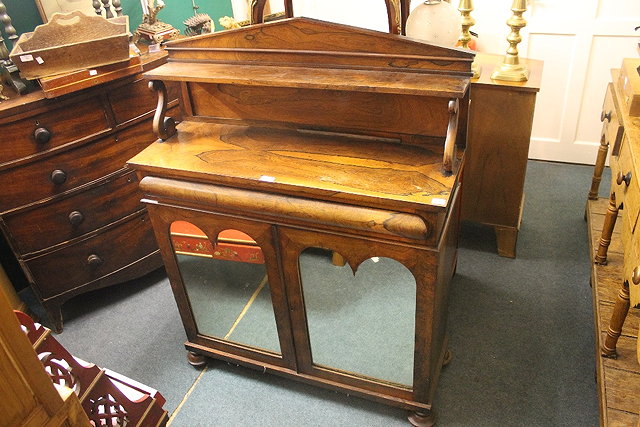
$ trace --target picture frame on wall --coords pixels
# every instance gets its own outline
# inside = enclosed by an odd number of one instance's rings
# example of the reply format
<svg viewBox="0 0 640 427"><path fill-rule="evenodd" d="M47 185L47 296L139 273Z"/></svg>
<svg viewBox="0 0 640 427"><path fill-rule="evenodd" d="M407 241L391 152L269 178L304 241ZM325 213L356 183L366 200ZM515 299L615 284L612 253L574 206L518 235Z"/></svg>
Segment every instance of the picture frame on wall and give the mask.
<svg viewBox="0 0 640 427"><path fill-rule="evenodd" d="M66 13L79 10L87 15L91 16L96 13L91 0L35 0L36 7L37 7L43 22L43 23L47 23L54 13Z"/></svg>

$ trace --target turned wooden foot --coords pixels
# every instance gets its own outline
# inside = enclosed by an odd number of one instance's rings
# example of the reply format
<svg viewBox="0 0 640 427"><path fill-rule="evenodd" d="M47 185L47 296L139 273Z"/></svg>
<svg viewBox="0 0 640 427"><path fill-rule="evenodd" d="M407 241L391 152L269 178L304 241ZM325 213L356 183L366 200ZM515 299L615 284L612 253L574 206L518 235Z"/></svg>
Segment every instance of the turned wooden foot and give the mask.
<svg viewBox="0 0 640 427"><path fill-rule="evenodd" d="M591 187L588 195L588 199L593 200L598 200L598 192L602 174L604 169L609 146L603 133L601 138L600 145L597 156L596 163L594 169L594 173L592 179Z"/></svg>
<svg viewBox="0 0 640 427"><path fill-rule="evenodd" d="M599 245L594 258L594 263L601 265L606 265L607 261L607 254L609 245L610 245L612 233L616 223L619 209L616 202L615 193L611 193L609 200L609 205L606 213L600 240Z"/></svg>
<svg viewBox="0 0 640 427"><path fill-rule="evenodd" d="M514 227L495 226L494 228L496 236L497 244L497 250L499 255L503 257L514 258L516 257L516 248L518 233L518 229Z"/></svg>
<svg viewBox="0 0 640 427"><path fill-rule="evenodd" d="M206 357L198 354L194 352L188 351L187 354L187 359L189 364L196 368L202 368L206 365L207 361Z"/></svg>
<svg viewBox="0 0 640 427"><path fill-rule="evenodd" d="M344 257L340 254L336 252L333 252L332 255L332 264L336 266L344 266L346 263L346 261Z"/></svg>
<svg viewBox="0 0 640 427"><path fill-rule="evenodd" d="M435 425L435 415L432 411L428 411L420 412L414 411L409 414L408 419L412 426L419 427L430 427Z"/></svg>
<svg viewBox="0 0 640 427"><path fill-rule="evenodd" d="M452 354L450 350L451 349L447 349L444 356L442 364L442 367L444 367L448 365L451 362L452 358Z"/></svg>
<svg viewBox="0 0 640 427"><path fill-rule="evenodd" d="M609 358L617 358L616 346L618 339L621 334L623 325L627 315L630 306L629 285L628 281L624 281L619 291L604 342L601 347L602 356Z"/></svg>

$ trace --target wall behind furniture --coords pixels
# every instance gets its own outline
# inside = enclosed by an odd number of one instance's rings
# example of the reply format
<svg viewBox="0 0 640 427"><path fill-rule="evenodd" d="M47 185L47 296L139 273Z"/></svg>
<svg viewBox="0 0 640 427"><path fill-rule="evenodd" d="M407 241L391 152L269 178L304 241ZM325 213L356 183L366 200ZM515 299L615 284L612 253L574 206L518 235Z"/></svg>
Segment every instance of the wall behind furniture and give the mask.
<svg viewBox="0 0 640 427"><path fill-rule="evenodd" d="M34 0L4 0L7 11L11 17L14 26L19 34L32 31L38 25L43 24ZM183 21L193 15L192 4L190 0L165 0L165 6L158 15L159 19L172 25L184 33ZM232 16L231 0L196 0L196 4L200 7L198 12L208 14L213 19L216 30L220 30L221 26L217 23L220 16ZM130 29L132 33L142 21L142 12L140 0L121 0L123 13L129 16ZM91 5L93 0L84 0ZM54 0L41 0L45 1L56 1Z"/></svg>

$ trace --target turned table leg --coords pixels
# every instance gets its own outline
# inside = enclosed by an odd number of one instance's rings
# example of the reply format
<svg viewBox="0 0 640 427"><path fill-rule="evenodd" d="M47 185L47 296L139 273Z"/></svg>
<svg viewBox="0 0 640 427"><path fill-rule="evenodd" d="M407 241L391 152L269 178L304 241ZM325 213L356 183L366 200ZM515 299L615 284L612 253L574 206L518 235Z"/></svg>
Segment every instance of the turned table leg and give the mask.
<svg viewBox="0 0 640 427"><path fill-rule="evenodd" d="M606 335L605 340L601 347L602 356L610 358L616 358L617 356L616 347L618 339L621 334L623 325L630 306L629 283L625 280L620 288Z"/></svg>
<svg viewBox="0 0 640 427"><path fill-rule="evenodd" d="M431 427L435 425L435 415L432 411L428 411L420 412L414 411L409 414L408 419L412 426L417 427Z"/></svg>
<svg viewBox="0 0 640 427"><path fill-rule="evenodd" d="M599 244L594 260L596 264L606 265L607 261L607 253L611 240L611 238L618 214L618 208L615 197L615 193L611 193L603 227Z"/></svg>
<svg viewBox="0 0 640 427"><path fill-rule="evenodd" d="M596 162L590 190L588 194L588 199L593 200L597 200L598 196L599 186L601 181L601 177L604 169L609 146L604 134L602 134L600 142L600 146L598 150Z"/></svg>

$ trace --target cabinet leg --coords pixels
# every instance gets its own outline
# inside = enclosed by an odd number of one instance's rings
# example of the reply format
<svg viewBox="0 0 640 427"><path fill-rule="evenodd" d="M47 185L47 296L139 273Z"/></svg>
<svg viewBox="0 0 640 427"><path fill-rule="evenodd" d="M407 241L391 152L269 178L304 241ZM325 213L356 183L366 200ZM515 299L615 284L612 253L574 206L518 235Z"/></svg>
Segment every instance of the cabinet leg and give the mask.
<svg viewBox="0 0 640 427"><path fill-rule="evenodd" d="M344 266L346 263L346 261L342 255L336 252L333 252L332 255L332 264L336 266Z"/></svg>
<svg viewBox="0 0 640 427"><path fill-rule="evenodd" d="M497 250L499 255L505 257L512 258L516 258L516 246L518 234L518 229L514 227L495 226L494 228L496 236L497 244Z"/></svg>
<svg viewBox="0 0 640 427"><path fill-rule="evenodd" d="M612 233L615 226L619 210L616 202L615 193L611 193L608 208L606 213L598 248L595 255L594 262L601 265L606 265L607 261L607 254L609 245L610 245Z"/></svg>
<svg viewBox="0 0 640 427"><path fill-rule="evenodd" d="M432 411L428 411L420 412L414 411L409 414L408 419L412 426L417 427L431 427L435 425L435 415Z"/></svg>
<svg viewBox="0 0 640 427"><path fill-rule="evenodd" d="M609 146L603 133L601 137L600 146L598 152L593 176L590 190L588 194L588 199L593 200L598 200L598 192L602 174L604 169Z"/></svg>
<svg viewBox="0 0 640 427"><path fill-rule="evenodd" d="M61 333L63 329L63 320L61 308L61 304L55 303L43 303L43 307L46 312L48 319L51 324L50 328L56 333Z"/></svg>
<svg viewBox="0 0 640 427"><path fill-rule="evenodd" d="M630 306L629 283L625 280L620 288L606 335L605 340L601 347L602 356L615 359L617 356L616 347L618 339L621 334L623 325Z"/></svg>
<svg viewBox="0 0 640 427"><path fill-rule="evenodd" d="M196 368L202 368L206 365L207 361L205 356L200 355L194 352L188 351L187 354L187 359L189 364Z"/></svg>

